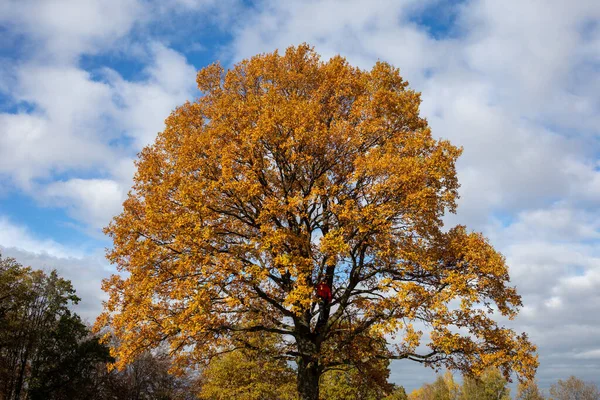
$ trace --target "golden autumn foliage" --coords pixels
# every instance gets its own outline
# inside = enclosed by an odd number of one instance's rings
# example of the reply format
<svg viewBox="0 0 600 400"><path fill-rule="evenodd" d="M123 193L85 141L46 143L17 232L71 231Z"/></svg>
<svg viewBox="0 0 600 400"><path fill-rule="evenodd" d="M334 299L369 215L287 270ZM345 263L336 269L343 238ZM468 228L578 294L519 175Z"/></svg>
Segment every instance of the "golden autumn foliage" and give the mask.
<svg viewBox="0 0 600 400"><path fill-rule="evenodd" d="M389 372L389 360L380 360L360 367L350 366L343 366L338 369L333 369L329 370L321 376L320 385L320 398L324 400L378 400L383 399L394 392L395 386L388 382Z"/></svg>
<svg viewBox="0 0 600 400"><path fill-rule="evenodd" d="M443 375L445 376L438 375L437 379L431 384L426 384L419 388L412 391L408 397L408 400L459 400L460 392L460 385L454 381L453 375L448 371ZM482 398L477 400L483 400Z"/></svg>
<svg viewBox="0 0 600 400"><path fill-rule="evenodd" d="M205 400L295 400L299 398L296 388L296 371L283 359L276 359L271 357L277 342L274 334L253 334L249 340L250 347L236 349L213 358L207 367L203 369L201 376L199 398ZM352 366L341 366L337 369L329 370L322 375L319 384L321 400L378 400L393 392L396 387L387 381L389 374L389 360L379 360L376 362L359 368Z"/></svg>
<svg viewBox="0 0 600 400"><path fill-rule="evenodd" d="M259 336L255 334L249 341L249 347L237 349L223 354L212 359L208 367L203 370L200 382L201 390L198 398L204 400L296 400L297 396L295 380L295 373L284 359L274 359L270 356L276 344L272 334Z"/></svg>
<svg viewBox="0 0 600 400"><path fill-rule="evenodd" d="M467 376L464 380L460 392L459 400L470 400L474 399L483 400L511 400L510 391L507 380L502 375L498 369L494 368L490 368L482 373L481 376L476 379Z"/></svg>
<svg viewBox="0 0 600 400"><path fill-rule="evenodd" d="M538 362L528 338L495 323L493 314L514 318L522 301L510 283L505 260L482 235L458 226L443 232L441 219L445 211L455 211L458 185L454 164L462 151L447 141L434 139L425 119L419 117L420 97L389 63L378 62L369 72L353 67L339 55L323 62L309 46L301 45L285 52L257 55L226 71L217 63L198 72L197 81L203 96L174 110L155 143L140 152L134 184L121 214L105 230L115 242L107 257L122 272L103 283L110 297L96 327L110 327L121 345L113 351L122 366L137 354L162 342L169 343L181 366L203 362L227 348L245 346L248 332L267 332L281 336L283 344L273 349L271 356L295 360L298 366L298 391L303 399L318 399L318 377L330 368L378 359L410 359L432 367L446 367L477 375L490 366L500 366L506 375L512 370L521 378L532 378ZM333 291L331 303L318 299L314 288L324 281ZM428 339L413 326L423 322L432 329ZM379 345L394 336L393 346ZM419 345L428 345L429 351L418 353Z"/></svg>

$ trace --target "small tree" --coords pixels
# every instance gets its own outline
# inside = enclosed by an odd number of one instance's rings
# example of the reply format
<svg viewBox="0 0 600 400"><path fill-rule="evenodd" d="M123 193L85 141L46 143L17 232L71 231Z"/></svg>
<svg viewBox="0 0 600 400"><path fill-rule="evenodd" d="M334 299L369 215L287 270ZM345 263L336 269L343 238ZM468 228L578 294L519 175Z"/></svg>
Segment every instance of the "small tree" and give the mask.
<svg viewBox="0 0 600 400"><path fill-rule="evenodd" d="M297 399L295 371L288 365L285 359L274 359L270 357L276 344L274 335L260 336L254 335L248 346L226 353L212 360L208 367L203 370L200 381L201 389L199 397L206 400L226 400L230 399L249 400L293 400Z"/></svg>
<svg viewBox="0 0 600 400"><path fill-rule="evenodd" d="M538 362L527 336L498 325L490 314L514 317L522 301L510 283L505 259L480 235L461 226L442 231L442 216L446 210L455 211L458 185L454 164L461 150L444 140L434 140L425 119L419 117L419 94L409 89L396 68L379 61L369 72L357 69L338 56L324 63L309 46L303 45L284 52L260 55L243 61L226 73L217 63L199 71L197 81L204 96L175 110L154 144L140 152L134 186L121 213L106 230L115 244L107 256L126 276L115 275L103 285L110 296L97 327L111 326L121 345L114 351L121 367L143 351L166 340L182 362L198 362L245 343L248 332L268 332L288 339L287 346L277 347L271 356L296 361L300 397L304 400L318 400L320 377L329 369L379 359L401 359L468 372L499 366L507 377L512 369L521 377L532 378ZM417 352L422 333L412 326L416 320L432 327L427 352ZM379 346L391 334L399 336L395 346ZM465 328L470 334L458 334L454 327Z"/></svg>
<svg viewBox="0 0 600 400"><path fill-rule="evenodd" d="M437 377L434 383L430 384L426 384L412 392L409 397L410 400L458 400L460 391L460 386L455 382L452 374L448 370L445 375Z"/></svg>
<svg viewBox="0 0 600 400"><path fill-rule="evenodd" d="M460 400L470 400L474 399L481 400L511 400L510 391L507 380L502 375L498 369L487 369L480 377L476 378L465 376L463 384L461 389Z"/></svg>
<svg viewBox="0 0 600 400"><path fill-rule="evenodd" d="M97 375L98 367L104 366L109 362L114 361L109 354L109 348L99 342L97 337L92 337L87 326L81 322L80 318L76 314L66 313L60 317L55 328L43 335L37 354L32 362L27 392L29 400L56 400L89 399L98 396Z"/></svg>
<svg viewBox="0 0 600 400"><path fill-rule="evenodd" d="M542 392L539 388L537 384L534 380L529 381L525 382L519 384L517 393L516 400L544 400L545 398Z"/></svg>
<svg viewBox="0 0 600 400"><path fill-rule="evenodd" d="M0 333L0 396L6 399L20 399L25 393L34 363L40 357L43 343L49 334L54 332L62 318L70 316L69 306L79 301L70 282L59 277L55 270L48 274L40 270L33 270L20 264L16 260L9 258L4 259L0 256Z"/></svg>
<svg viewBox="0 0 600 400"><path fill-rule="evenodd" d="M564 381L560 380L551 386L550 391L550 400L600 400L600 391L596 385L592 383L587 383L573 376Z"/></svg>
<svg viewBox="0 0 600 400"><path fill-rule="evenodd" d="M384 400L408 400L409 398L403 386L395 386L392 393L383 399Z"/></svg>

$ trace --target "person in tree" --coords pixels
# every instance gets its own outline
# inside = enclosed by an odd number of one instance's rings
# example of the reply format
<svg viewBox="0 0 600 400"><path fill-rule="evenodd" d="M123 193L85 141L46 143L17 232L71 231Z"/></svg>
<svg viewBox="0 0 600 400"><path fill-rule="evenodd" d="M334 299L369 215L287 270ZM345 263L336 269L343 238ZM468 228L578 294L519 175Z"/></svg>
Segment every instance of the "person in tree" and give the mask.
<svg viewBox="0 0 600 400"><path fill-rule="evenodd" d="M332 294L330 286L325 282L323 281L318 284L316 288L317 296L322 299L325 303L330 303L332 300Z"/></svg>

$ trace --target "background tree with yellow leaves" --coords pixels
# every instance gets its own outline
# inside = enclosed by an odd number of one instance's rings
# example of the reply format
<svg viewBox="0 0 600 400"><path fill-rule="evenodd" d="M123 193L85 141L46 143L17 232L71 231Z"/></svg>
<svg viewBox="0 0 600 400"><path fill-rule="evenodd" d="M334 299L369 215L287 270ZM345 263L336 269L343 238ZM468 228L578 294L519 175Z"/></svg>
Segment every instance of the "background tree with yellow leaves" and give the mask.
<svg viewBox="0 0 600 400"><path fill-rule="evenodd" d="M410 393L408 397L409 400L459 400L460 394L460 385L455 382L452 374L448 370L442 377L440 374L432 384L426 384Z"/></svg>
<svg viewBox="0 0 600 400"><path fill-rule="evenodd" d="M259 55L241 62L227 72L218 63L199 71L197 82L204 96L173 111L155 142L140 153L134 185L120 215L106 229L114 244L107 257L122 271L103 284L110 297L96 327L110 326L121 345L113 351L121 366L146 349L168 341L180 367L205 361L224 351L248 345L248 333L265 332L282 337L270 356L297 362L297 390L302 400L318 400L320 376L329 369L364 364L381 359L407 359L432 367L446 367L477 375L490 366L499 366L506 375L513 369L521 378L531 378L538 363L529 339L495 323L493 313L514 318L522 301L510 285L506 263L483 236L460 226L442 231L442 214L455 211L458 184L454 165L461 151L447 141L434 139L426 121L419 116L420 97L389 63L378 62L369 72L353 67L339 55L325 62L306 44L285 51ZM428 340L413 326L416 321L432 328ZM332 299L317 296L316 287L331 289ZM394 335L394 345L380 345ZM419 352L420 344L428 346L428 351Z"/></svg>
<svg viewBox="0 0 600 400"><path fill-rule="evenodd" d="M492 368L487 370L477 379L466 376L460 391L459 400L470 400L474 399L483 400L510 400L511 398L507 380L502 375L498 369Z"/></svg>
<svg viewBox="0 0 600 400"><path fill-rule="evenodd" d="M297 394L295 380L295 372L288 364L285 359L275 359L271 356L276 345L276 338L273 334L261 335L254 334L246 347L233 350L213 358L210 363L202 372L199 383L201 388L199 398L205 400L226 400L230 399L249 400L297 400Z"/></svg>
<svg viewBox="0 0 600 400"><path fill-rule="evenodd" d="M296 372L289 363L282 359L271 357L277 338L272 334L255 335L250 340L249 346L228 352L213 358L207 367L203 369L199 383L200 389L199 398L206 400L226 400L230 399L249 400L295 400L299 398L296 388ZM351 366L341 366L337 369L331 369L322 375L319 383L321 400L379 400L401 389L388 382L389 370L389 360L379 360L378 362L358 368ZM401 398L397 396L389 399Z"/></svg>

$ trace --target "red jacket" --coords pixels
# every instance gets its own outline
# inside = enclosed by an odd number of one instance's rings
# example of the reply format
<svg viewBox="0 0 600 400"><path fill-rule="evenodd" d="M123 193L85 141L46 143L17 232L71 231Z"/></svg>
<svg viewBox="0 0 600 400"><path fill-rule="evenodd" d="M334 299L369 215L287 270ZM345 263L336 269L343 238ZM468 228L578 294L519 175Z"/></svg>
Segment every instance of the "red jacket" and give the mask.
<svg viewBox="0 0 600 400"><path fill-rule="evenodd" d="M332 297L331 288L324 282L322 282L317 285L316 290L318 298L319 297L327 302L331 302L332 301Z"/></svg>

